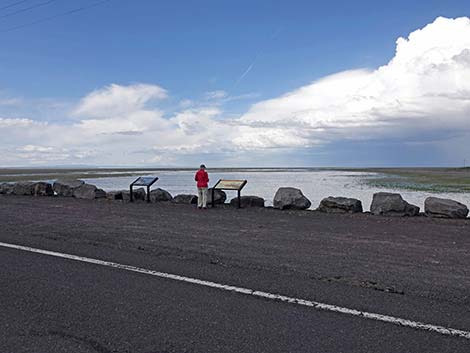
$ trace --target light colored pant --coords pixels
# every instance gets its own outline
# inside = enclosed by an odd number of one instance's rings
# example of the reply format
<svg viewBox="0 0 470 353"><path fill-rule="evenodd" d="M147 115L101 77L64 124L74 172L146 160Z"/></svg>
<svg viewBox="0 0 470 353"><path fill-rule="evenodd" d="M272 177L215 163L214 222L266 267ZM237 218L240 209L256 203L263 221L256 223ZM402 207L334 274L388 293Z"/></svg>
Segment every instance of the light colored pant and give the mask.
<svg viewBox="0 0 470 353"><path fill-rule="evenodd" d="M198 207L201 208L201 207L206 208L207 206L207 202L208 188L206 187L204 188L198 188Z"/></svg>

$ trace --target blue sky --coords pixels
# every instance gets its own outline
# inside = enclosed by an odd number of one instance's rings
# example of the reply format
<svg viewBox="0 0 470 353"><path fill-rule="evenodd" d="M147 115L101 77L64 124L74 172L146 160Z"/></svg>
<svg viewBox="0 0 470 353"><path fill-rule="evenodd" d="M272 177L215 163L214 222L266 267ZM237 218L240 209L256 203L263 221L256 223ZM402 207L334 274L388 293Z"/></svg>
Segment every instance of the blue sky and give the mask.
<svg viewBox="0 0 470 353"><path fill-rule="evenodd" d="M449 151L468 148L458 126L447 134L436 134L441 128L424 132L425 138L419 140L420 130L408 137L399 132L356 140L347 133L335 138L331 133L320 135L279 136L281 117L264 123L266 128L272 129L268 143L252 140L260 131L245 131L246 125L261 122L249 112L263 104L333 74L358 69L375 70L395 58L396 40L432 23L440 16L451 19L470 15L470 5L468 1L299 1L140 1L112 0L86 10L15 30L10 29L80 7L94 5L96 0L61 1L29 0L0 11L0 119L24 119L47 124L50 130L74 126L86 119L107 120L111 126L116 116L123 123L130 111L153 112L161 119L182 126L180 114L196 125L208 124L213 134L222 134L235 124L248 136L236 145L216 149L220 142L205 143L212 135L193 137L194 131L176 134L173 138L182 140L176 147L163 144L152 146L154 157L137 151L139 135L158 130L160 125L131 123L131 132L122 143L126 150L135 149L136 156L123 157L118 154L101 161L91 149L108 156L119 141L91 139L88 149L77 142L57 141L45 135L39 142L19 134L16 141L0 142L0 147L8 157L4 165L103 164L188 165L203 159L222 165L285 165L456 165L468 154L470 160L470 150L455 154ZM133 89L140 84L153 85L166 91L165 98L152 96L136 107L115 113L114 117L95 114L79 107L94 92L109 97L109 87L113 84ZM286 113L289 129L294 126L300 114ZM287 137L304 141L303 145L273 141L288 141ZM2 0L0 8L15 4L17 0ZM63 149L61 156L50 158L51 150ZM466 92L464 87L448 87L450 91ZM240 148L245 140L254 145L248 149ZM465 115L467 108L464 97L460 113ZM225 126L216 125L228 120L234 120ZM462 42L461 53L466 49L467 43ZM319 108L315 106L315 119L316 123ZM100 152L103 145L109 146L108 150ZM25 8L38 5L33 9L22 12ZM110 130L110 134L127 132Z"/></svg>

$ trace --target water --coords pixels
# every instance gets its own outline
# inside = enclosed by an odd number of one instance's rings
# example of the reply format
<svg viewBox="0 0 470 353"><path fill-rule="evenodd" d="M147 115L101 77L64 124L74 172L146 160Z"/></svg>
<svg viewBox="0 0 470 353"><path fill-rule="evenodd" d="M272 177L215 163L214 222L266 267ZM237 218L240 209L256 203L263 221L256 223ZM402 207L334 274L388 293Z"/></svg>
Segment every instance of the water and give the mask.
<svg viewBox="0 0 470 353"><path fill-rule="evenodd" d="M278 188L287 186L299 188L312 203L312 208L316 208L322 199L329 196L339 196L356 198L362 201L365 210L369 210L373 194L377 192L399 192L405 200L424 209L424 200L430 196L453 199L470 206L470 193L440 193L402 189L382 188L369 185L366 180L373 178L377 178L378 174L374 173L324 170L303 170L259 171L254 170L212 173L209 169L210 185L214 185L218 179L247 179L248 183L242 191L242 195L255 195L265 198L267 206L271 206L274 195ZM159 177L159 181L152 188L160 187L168 191L174 196L178 194L196 194L196 189L193 171L160 171L155 174ZM135 180L136 176L126 177L115 176L103 178L88 178L83 180L107 191L114 190L128 189L130 183ZM226 191L229 200L237 195L235 191Z"/></svg>

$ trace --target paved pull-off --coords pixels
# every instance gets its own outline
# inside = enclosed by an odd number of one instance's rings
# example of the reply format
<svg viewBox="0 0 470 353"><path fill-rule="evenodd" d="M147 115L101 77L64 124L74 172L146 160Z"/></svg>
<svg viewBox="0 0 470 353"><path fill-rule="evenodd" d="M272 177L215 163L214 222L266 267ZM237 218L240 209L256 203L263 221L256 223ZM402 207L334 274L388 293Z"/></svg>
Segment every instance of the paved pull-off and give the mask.
<svg viewBox="0 0 470 353"><path fill-rule="evenodd" d="M445 335L455 336L470 339L470 332L461 330L434 325L375 313L371 313L349 308L297 298L290 297L278 294L269 293L253 289L245 288L188 277L151 270L123 264L84 257L75 255L56 252L13 244L9 244L0 242L0 246L2 247L25 251L93 264L97 265L110 267L122 270L140 273L153 276L208 287L221 290L259 297L271 300L310 307L323 310L340 313L393 324L411 328L430 331Z"/></svg>
<svg viewBox="0 0 470 353"><path fill-rule="evenodd" d="M19 197L0 197L0 265L0 352L102 352L427 352L470 352L470 222L422 219L396 219L359 215L326 215L313 212L283 212L272 210L238 210L223 208L199 212L190 207L170 204L153 205Z"/></svg>

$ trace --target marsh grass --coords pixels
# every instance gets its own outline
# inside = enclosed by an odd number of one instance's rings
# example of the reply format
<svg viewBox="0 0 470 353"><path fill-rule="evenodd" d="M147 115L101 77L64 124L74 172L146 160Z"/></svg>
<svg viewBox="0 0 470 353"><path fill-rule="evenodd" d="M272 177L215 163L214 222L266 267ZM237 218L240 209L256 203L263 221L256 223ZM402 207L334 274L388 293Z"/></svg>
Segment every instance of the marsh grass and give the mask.
<svg viewBox="0 0 470 353"><path fill-rule="evenodd" d="M434 192L461 192L463 193L470 192L470 167L465 168L382 168L360 169L363 171L378 173L378 178L370 178L365 181L368 185L384 188L406 189L408 190Z"/></svg>

